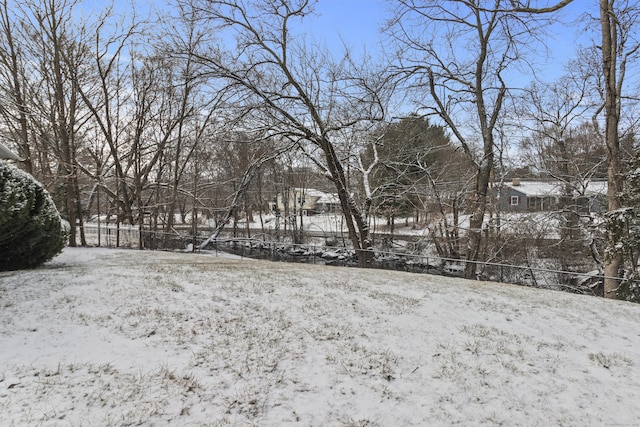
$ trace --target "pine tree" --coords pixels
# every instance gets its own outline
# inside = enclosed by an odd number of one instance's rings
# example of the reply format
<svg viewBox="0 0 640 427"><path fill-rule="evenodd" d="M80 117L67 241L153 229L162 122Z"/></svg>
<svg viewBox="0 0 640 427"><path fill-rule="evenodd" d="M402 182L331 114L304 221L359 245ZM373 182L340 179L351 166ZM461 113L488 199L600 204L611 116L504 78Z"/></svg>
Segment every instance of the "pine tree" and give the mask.
<svg viewBox="0 0 640 427"><path fill-rule="evenodd" d="M0 271L32 268L42 264L60 253L66 244L68 236L68 232L52 199L43 186L30 175L12 165L0 161Z"/></svg>

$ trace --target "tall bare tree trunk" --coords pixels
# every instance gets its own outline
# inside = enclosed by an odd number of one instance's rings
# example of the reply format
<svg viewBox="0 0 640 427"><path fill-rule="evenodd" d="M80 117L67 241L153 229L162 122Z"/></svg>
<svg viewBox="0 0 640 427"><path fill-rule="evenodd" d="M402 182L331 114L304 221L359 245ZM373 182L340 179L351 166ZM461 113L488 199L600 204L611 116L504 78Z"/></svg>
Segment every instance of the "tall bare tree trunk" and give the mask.
<svg viewBox="0 0 640 427"><path fill-rule="evenodd" d="M24 168L29 174L34 175L34 171L31 150L29 143L28 108L26 102L24 78L24 72L19 55L19 48L15 43L13 23L8 7L7 0L4 0L0 5L0 25L5 41L4 52L0 52L0 60L3 67L7 69L8 74L6 83L9 84L7 90L13 107L17 108L17 114L7 111L4 107L0 107L0 110L8 123L10 123L10 130L18 145L18 153L23 159L22 163Z"/></svg>
<svg viewBox="0 0 640 427"><path fill-rule="evenodd" d="M468 234L467 255L467 262L465 266L465 278L474 279L477 273L477 261L481 260L483 236L483 227L487 204L490 178L493 165L493 142L491 142L491 148L485 152L485 157L478 168L474 193L473 205ZM492 136L489 140L493 141Z"/></svg>
<svg viewBox="0 0 640 427"><path fill-rule="evenodd" d="M320 145L324 153L327 164L327 168L336 187L343 214L345 218L349 236L355 250L358 262L358 266L362 268L369 266L373 257L373 248L368 221L366 219L371 203L371 199L367 198L364 208L360 210L348 190L349 187L343 167L336 153L333 145L327 139L322 138Z"/></svg>
<svg viewBox="0 0 640 427"><path fill-rule="evenodd" d="M605 139L607 148L608 176L608 190L607 195L609 212L616 211L622 207L620 196L623 185L621 170L618 128L620 117L620 96L617 78L618 34L614 6L615 0L600 0L600 18L602 30L602 42L603 68L605 88ZM617 299L618 276L622 263L622 254L612 254L605 257L604 268L604 298ZM613 230L607 230L608 246L616 245Z"/></svg>
<svg viewBox="0 0 640 427"><path fill-rule="evenodd" d="M75 96L67 97L65 70L65 49L69 47L65 43L65 22L62 13L68 11L60 9L61 5L55 0L48 0L45 4L46 10L41 14L37 16L43 34L47 37L43 42L51 44L50 69L44 68L52 73L51 82L53 91L52 110L51 115L54 132L54 137L58 139L61 151L60 156L60 169L64 174L66 209L70 225L69 246L77 246L77 221L79 212L77 211L79 195L76 191L76 183L78 170L75 160L75 139L73 134L75 130Z"/></svg>

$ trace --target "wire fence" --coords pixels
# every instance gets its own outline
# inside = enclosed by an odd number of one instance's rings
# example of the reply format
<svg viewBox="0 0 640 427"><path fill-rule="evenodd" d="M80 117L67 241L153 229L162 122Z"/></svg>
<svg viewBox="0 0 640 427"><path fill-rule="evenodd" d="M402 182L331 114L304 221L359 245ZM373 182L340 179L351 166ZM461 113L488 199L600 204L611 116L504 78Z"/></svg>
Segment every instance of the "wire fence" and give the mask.
<svg viewBox="0 0 640 427"><path fill-rule="evenodd" d="M372 250L373 255L369 267L383 269L463 278L467 263L476 263L476 279L541 288L567 291L590 295L602 296L604 275L593 272L564 271L530 266L520 266L507 264L438 257L433 255L377 250ZM353 249L308 245L257 241L253 239L219 239L213 243L212 250L232 253L243 257L265 259L276 261L298 262L353 267L358 267L356 253Z"/></svg>
<svg viewBox="0 0 640 427"><path fill-rule="evenodd" d="M421 253L381 250L372 250L370 267L374 268L457 277L463 277L468 263L476 263L476 279L592 295L602 296L604 276L596 271L587 272L560 270L529 265L525 266L491 262L469 261L463 259L445 258ZM297 244L279 241L275 241L273 236L264 234L250 238L222 237L213 241L206 249L209 251L230 253L243 257L276 261L307 263L341 266L358 266L356 252L350 248L338 246L327 246L311 244ZM101 227L91 224L84 227L85 237L88 245L142 249L197 251L197 247L205 240L207 236L194 236L187 233L168 233L157 231L141 230L136 226L119 226L112 224L101 224ZM640 282L634 280L630 286L640 286Z"/></svg>
<svg viewBox="0 0 640 427"><path fill-rule="evenodd" d="M141 234L138 226L119 224L104 223L100 224L84 224L82 228L87 245L91 246L131 248L140 248ZM78 234L82 231L78 229Z"/></svg>

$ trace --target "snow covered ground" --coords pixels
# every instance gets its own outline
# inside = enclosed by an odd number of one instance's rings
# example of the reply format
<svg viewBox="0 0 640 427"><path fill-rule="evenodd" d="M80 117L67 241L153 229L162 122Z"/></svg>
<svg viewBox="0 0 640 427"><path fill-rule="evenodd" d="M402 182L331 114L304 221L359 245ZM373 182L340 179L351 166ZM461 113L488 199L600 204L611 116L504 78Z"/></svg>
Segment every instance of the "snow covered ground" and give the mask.
<svg viewBox="0 0 640 427"><path fill-rule="evenodd" d="M210 425L303 426L406 426L443 425L576 426L639 425L640 410L640 305L522 287L398 272L277 263L202 255L98 249L67 248L59 257L38 270L0 273L0 426Z"/></svg>

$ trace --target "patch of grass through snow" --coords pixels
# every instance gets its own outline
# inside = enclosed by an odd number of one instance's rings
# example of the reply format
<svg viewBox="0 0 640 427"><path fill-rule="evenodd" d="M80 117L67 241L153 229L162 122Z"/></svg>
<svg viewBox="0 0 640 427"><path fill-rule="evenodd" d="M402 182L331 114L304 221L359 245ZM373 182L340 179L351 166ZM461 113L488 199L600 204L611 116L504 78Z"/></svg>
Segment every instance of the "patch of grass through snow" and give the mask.
<svg viewBox="0 0 640 427"><path fill-rule="evenodd" d="M610 369L614 367L619 367L632 366L633 362L630 358L618 353L607 353L599 352L597 353L590 353L588 356L591 361L595 364L603 367L607 369Z"/></svg>

